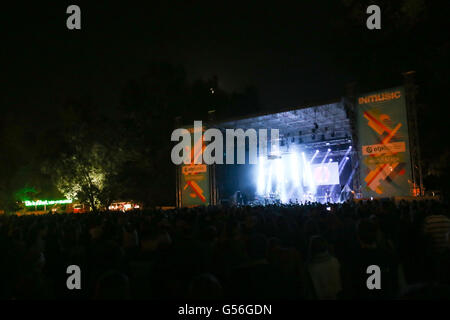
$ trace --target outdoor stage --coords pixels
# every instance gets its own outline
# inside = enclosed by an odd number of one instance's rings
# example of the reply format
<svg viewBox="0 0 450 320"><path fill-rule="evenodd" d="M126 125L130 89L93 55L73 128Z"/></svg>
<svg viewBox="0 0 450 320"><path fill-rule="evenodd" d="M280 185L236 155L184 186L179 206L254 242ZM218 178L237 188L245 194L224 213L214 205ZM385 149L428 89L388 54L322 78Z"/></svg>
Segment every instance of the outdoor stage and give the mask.
<svg viewBox="0 0 450 320"><path fill-rule="evenodd" d="M320 105L298 108L276 113L266 114L216 123L211 126L219 129L224 132L228 129L279 129L279 152L269 152L267 156L259 156L256 164L231 164L215 165L215 178L218 203L230 202L234 203L262 205L275 203L334 202L342 202L349 197L354 189L353 178L357 164L357 158L354 151L351 118L343 100Z"/></svg>
<svg viewBox="0 0 450 320"><path fill-rule="evenodd" d="M235 164L227 159L227 164L183 164L177 168L177 207L226 203L263 205L276 203L341 202L350 199L377 199L397 197L424 196L417 138L417 121L414 117L414 91L408 81L405 86L386 89L364 94L352 99L347 98L274 112L268 112L236 119L207 121L201 131L212 128L219 129L222 136L227 136L227 130L232 130L234 137L237 129L242 129L239 138L241 145L238 150L236 144L222 149L232 158L245 147L245 161ZM259 154L255 155L256 144L262 143L256 137L250 138L252 130L254 135L262 131L271 132L267 147L256 146ZM272 136L272 130L279 131ZM251 163L250 158L258 160ZM253 144L249 147L251 139Z"/></svg>

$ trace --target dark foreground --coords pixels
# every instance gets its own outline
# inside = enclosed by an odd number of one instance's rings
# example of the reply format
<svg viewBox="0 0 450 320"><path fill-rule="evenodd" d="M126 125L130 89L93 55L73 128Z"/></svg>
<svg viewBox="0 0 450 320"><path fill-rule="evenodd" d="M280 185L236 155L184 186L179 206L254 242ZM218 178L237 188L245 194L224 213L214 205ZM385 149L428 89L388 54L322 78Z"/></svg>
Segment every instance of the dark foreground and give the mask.
<svg viewBox="0 0 450 320"><path fill-rule="evenodd" d="M157 211L143 211L127 213L105 212L100 213L29 216L0 216L0 241L1 259L0 299L237 299L241 298L278 300L317 299L405 299L418 298L433 299L450 297L450 262L448 205L436 202L374 202L333 205L329 212L324 205L224 208L214 207L161 212ZM66 273L68 265L78 265L81 270L81 290L68 290L66 283L70 275ZM368 290L367 279L372 275L366 271L370 265L378 265L381 275L381 289Z"/></svg>

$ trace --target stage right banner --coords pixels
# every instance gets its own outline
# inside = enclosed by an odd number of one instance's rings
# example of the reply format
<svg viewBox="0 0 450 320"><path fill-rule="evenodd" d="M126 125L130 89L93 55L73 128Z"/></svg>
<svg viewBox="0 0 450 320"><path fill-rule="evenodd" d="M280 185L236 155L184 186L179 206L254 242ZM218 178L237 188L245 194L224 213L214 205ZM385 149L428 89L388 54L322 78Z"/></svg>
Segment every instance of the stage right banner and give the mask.
<svg viewBox="0 0 450 320"><path fill-rule="evenodd" d="M411 169L405 92L403 86L366 94L358 97L357 117L358 149L361 161L360 165L361 193L364 198L374 197L378 198L400 196L408 196L412 194Z"/></svg>

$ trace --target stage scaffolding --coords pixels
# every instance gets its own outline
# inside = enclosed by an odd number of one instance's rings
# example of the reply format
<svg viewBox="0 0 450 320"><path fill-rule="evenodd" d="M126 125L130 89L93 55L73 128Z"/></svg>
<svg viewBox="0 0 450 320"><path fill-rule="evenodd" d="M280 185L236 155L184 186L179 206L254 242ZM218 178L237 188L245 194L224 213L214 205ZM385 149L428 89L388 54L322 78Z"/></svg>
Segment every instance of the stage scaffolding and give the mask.
<svg viewBox="0 0 450 320"><path fill-rule="evenodd" d="M416 96L418 91L418 87L415 83L415 71L411 71L403 73L404 79L404 84L406 95L406 104L408 123L411 161L412 183L412 195L417 196L424 196L424 192L422 172L422 167L418 128Z"/></svg>

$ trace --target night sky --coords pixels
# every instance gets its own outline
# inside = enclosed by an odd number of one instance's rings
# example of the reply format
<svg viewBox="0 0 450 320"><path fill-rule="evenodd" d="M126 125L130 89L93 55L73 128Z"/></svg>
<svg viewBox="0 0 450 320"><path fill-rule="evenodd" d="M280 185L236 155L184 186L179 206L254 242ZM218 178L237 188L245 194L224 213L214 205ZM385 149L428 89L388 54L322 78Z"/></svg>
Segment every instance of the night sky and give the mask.
<svg viewBox="0 0 450 320"><path fill-rule="evenodd" d="M281 6L277 8L262 5L224 6L193 1L184 1L181 5L131 4L80 4L82 15L82 31L68 31L65 26L66 15L64 2L44 8L36 6L18 6L8 12L6 19L7 33L6 60L8 92L24 89L33 91L32 95L22 95L21 100L33 97L33 101L17 101L16 97L10 102L25 105L39 103L50 104L57 94L81 94L87 91L94 92L98 99L114 103L114 96L127 80L138 76L150 60L165 60L184 66L190 79L206 78L217 74L221 88L230 91L239 90L248 85L257 86L264 105L272 108L296 105L305 99L323 99L340 95L346 81L352 80L352 76L345 66L336 64L333 56L342 34L336 34L334 26L336 22L336 5L326 4L311 6Z"/></svg>
<svg viewBox="0 0 450 320"><path fill-rule="evenodd" d="M50 115L64 97L91 94L97 102L108 108L114 108L119 102L120 91L128 80L138 78L150 61L166 61L184 66L190 80L218 76L220 88L230 92L242 90L247 86L254 86L258 91L263 108L276 109L299 105L306 101L338 98L345 93L345 84L356 80L360 93L402 84L401 71L417 70L423 104L433 111L443 107L445 89L448 84L448 21L445 8L439 3L428 1L374 1L382 8L382 30L370 31L365 26L367 1L324 1L293 5L245 4L236 3L224 5L214 2L189 1L166 3L147 2L143 3L78 2L82 13L82 30L69 31L66 27L66 9L72 2L38 3L18 3L2 11L2 72L3 82L2 107L9 112L29 112ZM440 121L439 112L434 112L427 121L434 126ZM412 5L402 7L406 2Z"/></svg>

